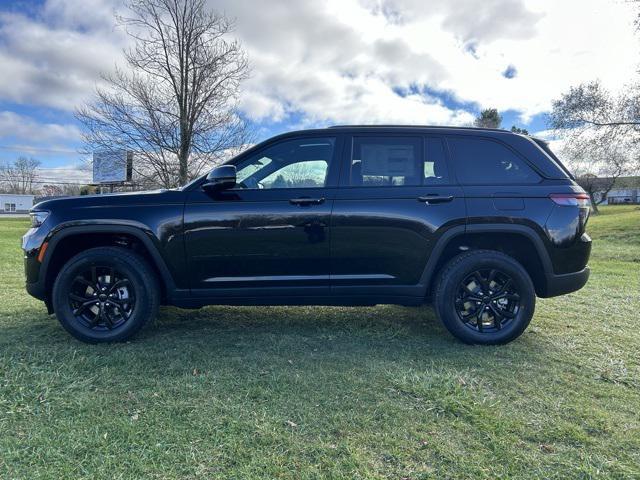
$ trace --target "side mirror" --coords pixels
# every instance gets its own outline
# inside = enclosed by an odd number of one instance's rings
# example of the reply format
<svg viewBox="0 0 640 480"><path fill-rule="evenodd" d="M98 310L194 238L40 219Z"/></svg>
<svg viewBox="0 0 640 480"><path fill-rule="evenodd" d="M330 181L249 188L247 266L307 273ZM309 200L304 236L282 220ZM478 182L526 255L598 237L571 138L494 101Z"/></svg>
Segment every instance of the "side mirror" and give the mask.
<svg viewBox="0 0 640 480"><path fill-rule="evenodd" d="M236 167L233 165L223 165L213 169L207 176L205 182L202 186L203 189L209 191L218 191L233 188L236 184Z"/></svg>

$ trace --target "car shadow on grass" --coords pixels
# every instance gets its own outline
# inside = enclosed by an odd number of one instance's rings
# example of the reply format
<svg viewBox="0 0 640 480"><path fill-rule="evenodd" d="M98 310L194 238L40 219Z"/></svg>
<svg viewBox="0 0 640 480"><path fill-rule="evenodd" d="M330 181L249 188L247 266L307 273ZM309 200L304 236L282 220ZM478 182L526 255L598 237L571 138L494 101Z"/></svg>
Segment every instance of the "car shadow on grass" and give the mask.
<svg viewBox="0 0 640 480"><path fill-rule="evenodd" d="M431 307L406 307L382 305L374 307L235 307L215 306L194 310L184 310L170 307L162 308L158 319L148 326L132 341L119 344L85 345L72 338L58 323L55 318L36 308L25 309L15 321L0 323L0 350L15 351L34 359L39 356L54 357L73 362L78 352L115 365L144 365L148 375L184 375L185 371L203 369L232 368L242 372L274 364L285 366L296 363L313 375L313 361L327 362L334 365L336 372L345 365L368 369L383 365L402 366L417 369L438 364L460 370L519 368L548 357L554 348L553 342L540 342L539 334L527 333L510 345L489 347L465 345L453 338L440 323Z"/></svg>
<svg viewBox="0 0 640 480"><path fill-rule="evenodd" d="M333 355L351 356L355 354L369 358L396 362L422 360L434 361L442 360L466 363L463 359L468 358L470 366L476 366L477 362L503 355L522 357L523 361L547 356L555 346L549 342L540 343L539 334L528 332L511 344L502 346L472 346L463 344L450 335L437 318L431 306L405 307L389 305L371 307L206 307L199 310L163 309L157 321L144 331L137 341L162 343L168 345L178 344L186 349L198 347L210 351L213 355L240 354L243 350L255 356L262 352L276 350L282 354L297 354L329 352Z"/></svg>

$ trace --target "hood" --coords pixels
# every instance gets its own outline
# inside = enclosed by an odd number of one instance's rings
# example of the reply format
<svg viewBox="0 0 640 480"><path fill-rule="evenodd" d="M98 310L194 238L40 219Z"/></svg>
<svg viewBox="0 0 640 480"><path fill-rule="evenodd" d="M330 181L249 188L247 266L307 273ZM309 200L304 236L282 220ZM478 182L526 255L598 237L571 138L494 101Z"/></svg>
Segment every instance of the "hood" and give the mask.
<svg viewBox="0 0 640 480"><path fill-rule="evenodd" d="M164 189L150 191L115 193L109 194L77 196L57 198L40 202L32 207L31 211L45 210L49 211L61 208L77 208L117 206L154 205L165 203L174 203L183 201L186 192L179 190L169 190Z"/></svg>

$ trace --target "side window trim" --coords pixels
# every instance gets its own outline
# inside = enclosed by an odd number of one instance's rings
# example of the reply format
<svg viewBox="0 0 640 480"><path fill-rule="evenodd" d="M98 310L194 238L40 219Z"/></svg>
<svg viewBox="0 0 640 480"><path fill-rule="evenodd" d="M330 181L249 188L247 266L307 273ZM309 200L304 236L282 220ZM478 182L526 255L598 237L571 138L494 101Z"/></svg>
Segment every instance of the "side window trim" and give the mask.
<svg viewBox="0 0 640 480"><path fill-rule="evenodd" d="M506 143L495 138L476 135L447 134L443 137L445 141L445 145L449 158L450 172L453 171L456 181L459 185L463 185L459 178L457 170L458 164L455 158L455 152L451 145L450 140L455 139L464 139L468 138L477 139L485 141L490 141L499 145L509 150L537 175L541 179L537 182L531 183L501 183L497 182L488 184L486 183L466 184L466 186L486 186L490 185L505 186L513 185L520 186L525 186L538 185L545 179L545 175L531 162L519 152Z"/></svg>

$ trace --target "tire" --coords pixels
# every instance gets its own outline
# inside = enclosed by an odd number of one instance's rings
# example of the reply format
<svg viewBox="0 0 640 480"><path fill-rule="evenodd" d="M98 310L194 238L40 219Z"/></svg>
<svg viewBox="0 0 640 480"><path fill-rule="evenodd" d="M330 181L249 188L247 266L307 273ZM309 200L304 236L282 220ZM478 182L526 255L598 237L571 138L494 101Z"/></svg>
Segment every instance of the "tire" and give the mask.
<svg viewBox="0 0 640 480"><path fill-rule="evenodd" d="M92 343L120 342L131 338L142 329L145 324L157 315L160 300L158 280L153 270L142 257L127 249L115 247L99 247L87 250L71 258L61 269L54 283L52 295L53 304L56 315L63 328L80 341Z"/></svg>
<svg viewBox="0 0 640 480"><path fill-rule="evenodd" d="M444 266L438 275L435 288L433 302L437 315L450 333L464 343L488 345L505 344L519 337L529 325L535 309L535 290L530 277L521 264L511 257L500 252L488 250L476 250L456 256Z"/></svg>

